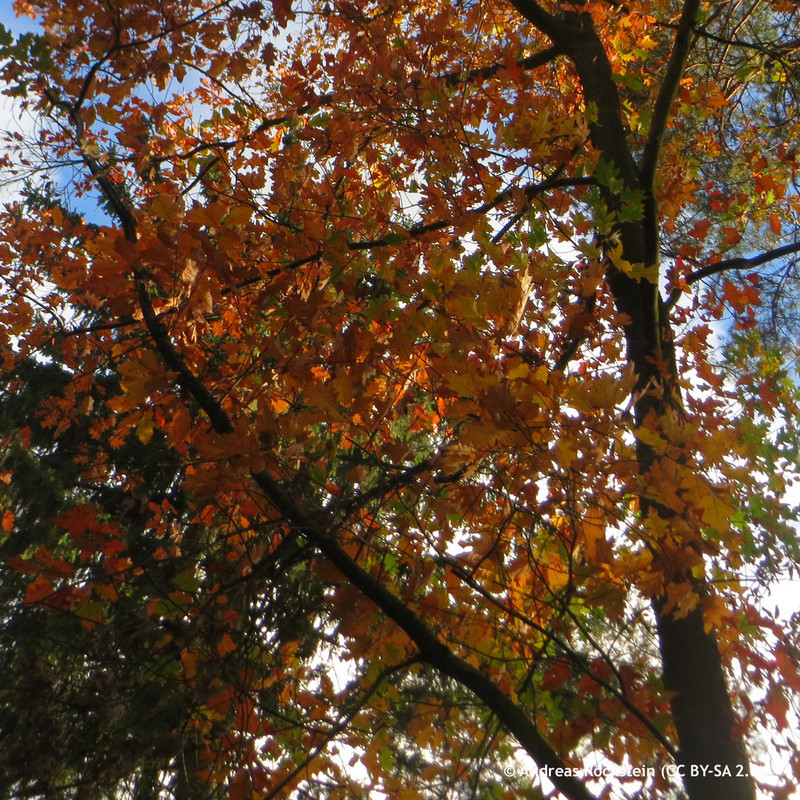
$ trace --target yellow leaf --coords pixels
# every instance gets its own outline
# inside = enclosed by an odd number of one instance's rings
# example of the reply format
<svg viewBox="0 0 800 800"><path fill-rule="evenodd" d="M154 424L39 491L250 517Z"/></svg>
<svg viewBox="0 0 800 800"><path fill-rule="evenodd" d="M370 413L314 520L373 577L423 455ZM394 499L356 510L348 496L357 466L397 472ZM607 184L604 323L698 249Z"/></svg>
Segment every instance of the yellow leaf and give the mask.
<svg viewBox="0 0 800 800"><path fill-rule="evenodd" d="M704 618L704 627L707 634L713 630L726 627L729 615L724 599L718 595L712 595L705 598L703 602Z"/></svg>
<svg viewBox="0 0 800 800"><path fill-rule="evenodd" d="M650 446L657 455L665 455L670 448L670 443L657 432L642 426L637 430L636 435L641 442Z"/></svg>
<svg viewBox="0 0 800 800"><path fill-rule="evenodd" d="M563 588L569 583L570 577L570 572L568 568L559 562L555 561L545 568L547 583L551 591L556 592Z"/></svg>
<svg viewBox="0 0 800 800"><path fill-rule="evenodd" d="M627 380L621 380L613 375L607 375L591 381L584 380L570 387L570 400L578 410L590 413L598 409L604 409L611 408L623 402L628 395L631 388Z"/></svg>
<svg viewBox="0 0 800 800"><path fill-rule="evenodd" d="M662 613L671 615L676 619L680 619L686 617L697 605L700 599L690 583L686 582L682 583L672 583L667 586L667 600Z"/></svg>
<svg viewBox="0 0 800 800"><path fill-rule="evenodd" d="M241 205L233 207L225 217L225 224L230 225L241 225L247 223L252 215L254 209Z"/></svg>
<svg viewBox="0 0 800 800"><path fill-rule="evenodd" d="M151 201L150 207L153 215L167 222L177 222L179 218L179 208L175 198L161 195Z"/></svg>
<svg viewBox="0 0 800 800"><path fill-rule="evenodd" d="M638 44L641 49L647 50L651 50L658 46L658 42L652 38L649 34L645 34L643 37L638 40Z"/></svg>
<svg viewBox="0 0 800 800"><path fill-rule="evenodd" d="M735 513L735 508L723 500L718 493L714 493L709 491L702 496L699 501L699 505L703 512L703 520L710 527L720 533L726 532L730 526L730 519Z"/></svg>
<svg viewBox="0 0 800 800"><path fill-rule="evenodd" d="M521 362L508 371L507 375L510 380L523 379L527 378L530 374L530 367L526 362Z"/></svg>
<svg viewBox="0 0 800 800"><path fill-rule="evenodd" d="M463 467L472 464L476 457L476 452L475 448L467 444L458 443L458 442L447 446L441 451L437 460L444 470L448 472L454 472Z"/></svg>
<svg viewBox="0 0 800 800"><path fill-rule="evenodd" d="M597 506L591 506L582 520L582 527L585 543L585 556L588 563L604 562L608 560L609 548L605 535L605 517L602 510Z"/></svg>
<svg viewBox="0 0 800 800"><path fill-rule="evenodd" d="M152 415L148 413L143 415L136 427L136 436L142 444L148 444L152 437L154 430L154 425Z"/></svg>

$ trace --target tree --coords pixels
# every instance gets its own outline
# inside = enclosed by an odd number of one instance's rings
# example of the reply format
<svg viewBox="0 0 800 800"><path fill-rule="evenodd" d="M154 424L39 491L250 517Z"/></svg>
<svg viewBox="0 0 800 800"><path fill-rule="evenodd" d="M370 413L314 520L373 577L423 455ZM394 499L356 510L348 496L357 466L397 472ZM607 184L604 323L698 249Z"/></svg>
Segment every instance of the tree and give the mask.
<svg viewBox="0 0 800 800"><path fill-rule="evenodd" d="M568 800L602 795L668 797L682 789L691 799L756 797L750 757L763 737L786 731L799 682L797 618L783 622L760 606L759 594L799 556L786 489L797 473L796 392L779 339L761 339L759 276L774 265L790 274L796 253L798 14L792 3L615 2L262 2L258 0L37 3L16 4L41 21L42 34L4 38L3 86L40 122L35 142L9 135L3 174L29 186L2 214L3 338L3 668L9 684L0 694L5 794L11 797L367 797L517 796L531 789L508 774L524 752ZM792 768L768 792L789 793L800 769L787 737ZM713 335L730 318L728 355L718 358ZM594 780L586 769L598 755L614 778ZM46 741L60 742L33 766L26 757Z"/></svg>

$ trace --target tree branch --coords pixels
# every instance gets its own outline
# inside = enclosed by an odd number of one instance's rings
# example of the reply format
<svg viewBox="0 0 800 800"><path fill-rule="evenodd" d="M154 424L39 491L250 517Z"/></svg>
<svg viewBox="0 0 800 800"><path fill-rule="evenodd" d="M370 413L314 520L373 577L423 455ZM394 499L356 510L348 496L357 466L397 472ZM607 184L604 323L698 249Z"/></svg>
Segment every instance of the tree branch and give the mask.
<svg viewBox="0 0 800 800"><path fill-rule="evenodd" d="M559 24L559 20L554 16L544 10L540 4L534 0L510 0L512 6L529 22L536 28L550 38L559 52L563 52L558 46L558 40L564 32Z"/></svg>
<svg viewBox="0 0 800 800"><path fill-rule="evenodd" d="M474 68L465 73L463 71L447 73L441 76L447 85L452 86L471 83L476 81L489 79L508 68L506 63L497 63L490 66ZM548 63L559 55L560 51L554 47L550 47L516 61L516 67L521 70L531 70Z"/></svg>
<svg viewBox="0 0 800 800"><path fill-rule="evenodd" d="M539 766L552 770L548 777L569 800L595 800L582 781L568 774L565 763L545 740L535 725L523 710L483 673L450 651L433 630L399 598L373 577L342 549L331 530L294 502L279 483L266 472L253 473L254 480L269 500L293 528L317 548L348 580L356 588L405 632L417 647L421 659L470 690L493 711L501 722Z"/></svg>
<svg viewBox="0 0 800 800"><path fill-rule="evenodd" d="M657 165L672 105L676 97L691 45L691 33L697 18L700 0L686 0L676 31L673 47L664 77L656 100L640 167L640 178L642 187L648 194L652 194Z"/></svg>
<svg viewBox="0 0 800 800"><path fill-rule="evenodd" d="M800 253L800 241L769 250L751 258L737 257L714 263L690 273L684 280L686 285L689 286L703 279L726 271L752 269L762 265L786 256ZM674 288L669 296L665 304L667 310L671 309L676 303L684 292L683 288Z"/></svg>
<svg viewBox="0 0 800 800"><path fill-rule="evenodd" d="M775 40L765 43L732 38L712 33L706 25L692 27L693 32L698 36L716 43L739 48L752 50L765 55L781 63L785 63L785 56L791 54L800 47L800 39L792 39L786 42ZM656 21L655 25L676 30L679 25Z"/></svg>
<svg viewBox="0 0 800 800"><path fill-rule="evenodd" d="M641 163L639 181L644 192L643 213L644 218L643 223L645 235L645 264L649 266L658 264L659 247L658 211L655 193L655 179L660 154L672 107L677 94L691 46L691 31L698 14L699 0L686 0L676 31L673 47L667 67L665 76L661 84L655 104Z"/></svg>
<svg viewBox="0 0 800 800"><path fill-rule="evenodd" d="M278 482L267 472L252 473L253 479L269 501L291 526L329 560L365 597L371 601L401 628L417 646L421 658L443 673L467 687L490 708L540 767L548 767L555 771L549 778L570 800L595 800L580 780L569 775L565 764L545 740L529 717L484 674L451 652L412 610L374 578L343 550L336 540L335 533L298 505ZM165 328L157 318L149 299L145 282L137 278L137 289L145 321L156 348L167 366L176 372L179 383L201 407L218 433L232 433L233 426L227 414L205 385L189 369L171 341ZM107 178L94 172L93 167L88 164L114 211L121 215L122 228L136 239L135 219Z"/></svg>
<svg viewBox="0 0 800 800"><path fill-rule="evenodd" d="M487 202L464 212L464 216L471 215L484 214L512 198L516 192L521 192L524 197L529 200L550 189L597 185L597 180L592 176L565 178L558 177L566 166L562 165L551 176L540 182L527 185L521 189L512 188L503 191ZM388 234L378 239L347 242L347 249L353 252L361 251L398 244L404 239L415 239L429 233L444 229L456 223L456 219L445 219L416 225L406 229L401 233ZM324 254L324 250L320 249L312 253L258 275L242 280L236 284L236 288L242 288L255 284L267 277L272 277L284 269L291 270L320 259Z"/></svg>
<svg viewBox="0 0 800 800"><path fill-rule="evenodd" d="M106 330L118 330L123 328L135 326L140 324L142 320L135 316L127 315L116 320L92 323L87 325L66 329L61 332L61 336L65 339L79 335L86 335ZM155 313L159 319L176 313L176 308L172 307Z"/></svg>
<svg viewBox="0 0 800 800"><path fill-rule="evenodd" d="M464 212L464 216L485 214L514 197L515 193L520 192L528 201L550 189L597 185L596 179L591 176L568 178L559 178L566 165L562 164L552 175L540 182L527 185L521 189L511 188L504 190L488 201ZM416 238L428 233L443 229L455 224L456 220L452 219L444 219L412 226L404 232L407 238ZM385 246L395 243L391 234L378 239L352 242L348 243L348 248L352 250L362 250Z"/></svg>
<svg viewBox="0 0 800 800"><path fill-rule="evenodd" d="M215 430L221 433L233 432L233 427L227 415L205 385L189 368L174 346L165 327L156 313L150 300L148 283L140 267L133 266L133 276L143 320L159 354L168 368L176 373L176 380L179 386L190 394L207 414ZM86 165L119 222L126 240L134 245L138 242L137 223L134 214L122 192L110 179L105 169L87 150L83 137L84 128L78 107L68 105L69 117L75 129L78 148Z"/></svg>

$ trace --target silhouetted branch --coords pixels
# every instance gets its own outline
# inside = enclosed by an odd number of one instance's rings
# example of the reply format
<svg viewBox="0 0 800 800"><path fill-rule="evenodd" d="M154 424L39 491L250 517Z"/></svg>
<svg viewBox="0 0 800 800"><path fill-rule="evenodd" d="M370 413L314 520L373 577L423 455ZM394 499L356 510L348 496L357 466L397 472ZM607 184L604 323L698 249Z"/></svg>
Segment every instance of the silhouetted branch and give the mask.
<svg viewBox="0 0 800 800"><path fill-rule="evenodd" d="M762 265L786 256L800 253L800 241L769 250L751 258L737 257L714 263L690 273L684 280L686 285L691 285L703 279L726 271L752 269ZM676 287L670 294L665 304L667 309L674 307L684 290Z"/></svg>

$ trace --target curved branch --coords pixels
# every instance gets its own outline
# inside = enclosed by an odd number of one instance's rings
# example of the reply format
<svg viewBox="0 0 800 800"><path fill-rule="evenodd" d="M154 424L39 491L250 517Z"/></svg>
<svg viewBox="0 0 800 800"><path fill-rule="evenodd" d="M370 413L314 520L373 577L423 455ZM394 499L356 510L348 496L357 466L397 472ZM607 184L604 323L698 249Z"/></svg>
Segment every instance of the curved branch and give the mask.
<svg viewBox="0 0 800 800"><path fill-rule="evenodd" d="M539 3L534 0L510 0L512 6L531 24L551 39L558 49L558 38L565 33L565 32L559 24L558 18L545 11ZM558 52L563 52L560 48Z"/></svg>
<svg viewBox="0 0 800 800"><path fill-rule="evenodd" d="M356 562L338 543L335 528L323 510L309 512L292 498L281 483L265 471L250 474L254 482L263 492L266 498L283 517L296 535L302 536L324 556L368 599L405 632L418 649L420 659L467 688L487 706L541 768L547 768L549 780L570 800L596 800L582 781L573 776L561 758L547 742L527 714L486 675L452 652L414 611ZM134 275L141 308L148 331L164 363L176 372L179 385L197 402L208 417L214 430L220 434L231 433L234 429L230 418L202 381L192 372L171 340L167 331L158 318L149 299L147 282L138 270ZM133 244L137 241L136 221L132 211L118 189L109 179L98 162L81 147L85 162L122 226L126 238ZM82 130L79 114L71 114L80 142Z"/></svg>
<svg viewBox="0 0 800 800"><path fill-rule="evenodd" d="M231 433L233 429L230 419L205 385L189 368L174 346L150 299L148 283L140 267L134 266L132 271L143 320L157 351L168 368L175 372L177 384L194 398L210 419L215 430L221 433ZM79 150L85 164L117 218L127 241L134 245L138 242L137 222L129 203L118 186L112 182L103 166L88 152L83 138L84 127L78 106L60 103L68 108L69 117L74 127Z"/></svg>
<svg viewBox="0 0 800 800"><path fill-rule="evenodd" d="M447 73L441 76L448 86L471 83L480 80L485 80L493 77L500 72L508 69L508 64L504 63L497 63L487 67L477 67L466 72L455 72ZM545 65L561 54L556 47L550 47L521 59L515 62L516 67L521 70L530 70Z"/></svg>

